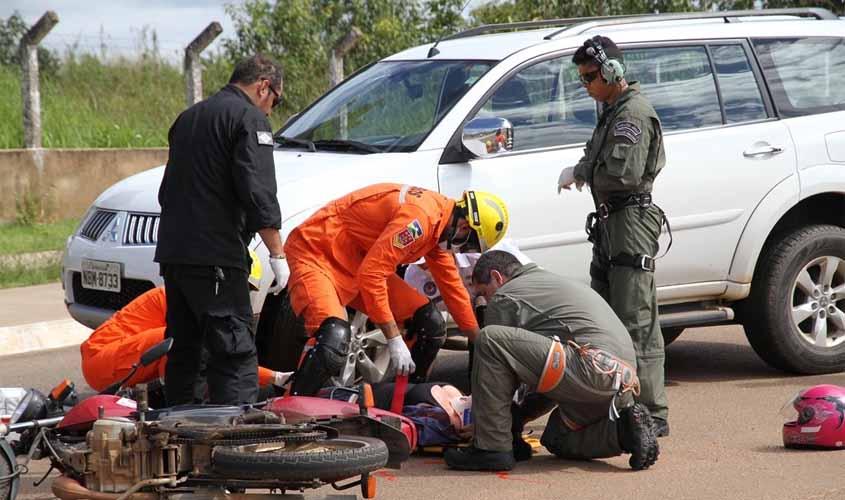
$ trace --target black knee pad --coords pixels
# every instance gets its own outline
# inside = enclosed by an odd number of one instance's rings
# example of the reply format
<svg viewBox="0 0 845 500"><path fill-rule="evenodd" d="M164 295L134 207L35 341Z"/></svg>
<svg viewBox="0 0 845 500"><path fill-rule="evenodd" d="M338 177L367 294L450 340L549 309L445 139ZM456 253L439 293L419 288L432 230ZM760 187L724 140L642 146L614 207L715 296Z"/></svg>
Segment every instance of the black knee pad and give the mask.
<svg viewBox="0 0 845 500"><path fill-rule="evenodd" d="M323 321L316 333L316 344L309 352L294 376L291 388L292 395L315 395L330 377L338 375L345 362L351 336L351 328L347 321L334 317L330 317Z"/></svg>
<svg viewBox="0 0 845 500"><path fill-rule="evenodd" d="M410 337L418 337L417 342L427 339L440 339L440 346L445 341L446 333L446 322L441 313L436 307L433 302L429 302L415 311L413 317L406 322L407 331Z"/></svg>
<svg viewBox="0 0 845 500"><path fill-rule="evenodd" d="M316 344L313 349L314 355L318 357L325 367L333 374L340 369L344 365L346 356L348 353L351 336L351 328L348 322L338 318L330 317L323 321L316 333Z"/></svg>
<svg viewBox="0 0 845 500"><path fill-rule="evenodd" d="M418 383L426 380L431 367L439 351L446 339L446 323L440 311L430 302L419 308L411 319L406 322L408 337L416 339L410 351L417 369L412 376L410 381Z"/></svg>

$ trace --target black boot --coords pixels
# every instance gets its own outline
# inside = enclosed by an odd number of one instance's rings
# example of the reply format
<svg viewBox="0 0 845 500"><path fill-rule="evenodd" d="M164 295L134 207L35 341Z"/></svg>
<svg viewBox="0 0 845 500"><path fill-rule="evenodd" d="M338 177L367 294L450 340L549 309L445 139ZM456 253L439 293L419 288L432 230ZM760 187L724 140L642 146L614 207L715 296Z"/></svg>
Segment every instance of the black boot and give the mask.
<svg viewBox="0 0 845 500"><path fill-rule="evenodd" d="M467 448L450 449L445 452L444 457L446 463L449 468L458 470L481 471L508 471L512 469L515 462L513 453L509 451L506 452L482 450L471 446Z"/></svg>
<svg viewBox="0 0 845 500"><path fill-rule="evenodd" d="M511 408L512 426L511 426L513 454L517 462L530 460L532 457L532 448L522 437L524 429L524 424L523 417L521 413L521 407L515 403L511 403Z"/></svg>
<svg viewBox="0 0 845 500"><path fill-rule="evenodd" d="M656 437L660 438L661 437L665 437L669 436L670 430L669 432L669 427L668 422L664 419L656 417L653 417L654 425L654 430Z"/></svg>
<svg viewBox="0 0 845 500"><path fill-rule="evenodd" d="M639 402L632 406L623 409L617 422L617 430L621 447L626 452L631 454L629 464L633 470L643 470L654 464L657 460L659 453L659 448L654 431L654 424L648 409Z"/></svg>

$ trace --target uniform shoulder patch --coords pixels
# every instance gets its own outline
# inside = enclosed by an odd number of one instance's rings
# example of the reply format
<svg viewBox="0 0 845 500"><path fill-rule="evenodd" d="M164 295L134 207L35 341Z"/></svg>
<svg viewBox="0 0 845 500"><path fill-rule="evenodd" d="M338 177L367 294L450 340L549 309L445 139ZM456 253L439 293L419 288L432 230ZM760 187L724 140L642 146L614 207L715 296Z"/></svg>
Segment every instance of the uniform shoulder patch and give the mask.
<svg viewBox="0 0 845 500"><path fill-rule="evenodd" d="M415 241L423 236L423 229L418 219L415 219L399 232L395 234L392 240L393 246L402 249L410 245Z"/></svg>
<svg viewBox="0 0 845 500"><path fill-rule="evenodd" d="M267 131L257 131L256 133L257 137L257 141L259 145L264 145L273 146L273 137L271 132Z"/></svg>
<svg viewBox="0 0 845 500"><path fill-rule="evenodd" d="M613 129L613 136L623 138L628 140L633 144L638 143L642 134L642 130L638 124L628 120L621 120L616 122Z"/></svg>

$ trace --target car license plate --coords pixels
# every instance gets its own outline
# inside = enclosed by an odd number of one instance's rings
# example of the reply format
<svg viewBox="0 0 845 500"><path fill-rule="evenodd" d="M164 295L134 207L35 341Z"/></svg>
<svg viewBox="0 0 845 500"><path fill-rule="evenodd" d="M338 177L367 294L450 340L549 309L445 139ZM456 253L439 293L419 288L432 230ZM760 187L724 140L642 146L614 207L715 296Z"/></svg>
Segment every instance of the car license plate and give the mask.
<svg viewBox="0 0 845 500"><path fill-rule="evenodd" d="M116 292L121 292L121 267L120 263L113 262L99 261L83 259L81 262L82 280L82 287L89 289Z"/></svg>

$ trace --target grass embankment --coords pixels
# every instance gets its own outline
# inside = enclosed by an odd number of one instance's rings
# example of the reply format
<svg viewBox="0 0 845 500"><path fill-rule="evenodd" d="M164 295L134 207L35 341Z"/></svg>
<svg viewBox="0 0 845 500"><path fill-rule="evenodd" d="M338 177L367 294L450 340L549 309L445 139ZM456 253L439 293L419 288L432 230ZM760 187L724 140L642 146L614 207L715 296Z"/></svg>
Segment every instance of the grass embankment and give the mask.
<svg viewBox="0 0 845 500"><path fill-rule="evenodd" d="M40 91L42 112L43 148L108 148L167 147L167 131L173 121L185 107L185 83L180 69L163 61L145 58L133 61L117 60L104 63L92 56L84 55L65 59L55 74L41 74ZM23 148L22 102L19 69L0 65L0 149ZM208 64L204 73L204 94L213 93L225 84L232 68L222 61Z"/></svg>
<svg viewBox="0 0 845 500"><path fill-rule="evenodd" d="M40 252L61 251L64 247L67 237L72 233L79 223L78 219L69 219L53 223L39 224L8 224L0 225L0 288L7 288L39 284L59 281L61 264L53 259L27 259L25 255Z"/></svg>

